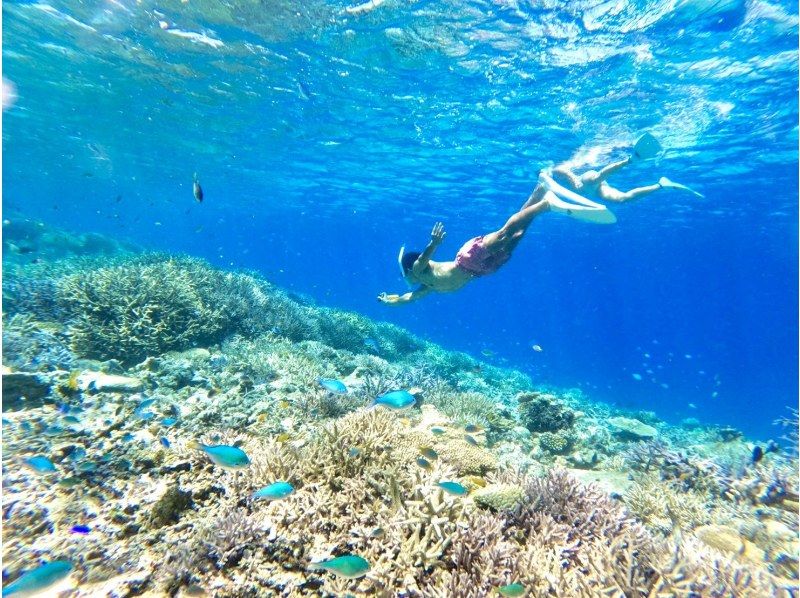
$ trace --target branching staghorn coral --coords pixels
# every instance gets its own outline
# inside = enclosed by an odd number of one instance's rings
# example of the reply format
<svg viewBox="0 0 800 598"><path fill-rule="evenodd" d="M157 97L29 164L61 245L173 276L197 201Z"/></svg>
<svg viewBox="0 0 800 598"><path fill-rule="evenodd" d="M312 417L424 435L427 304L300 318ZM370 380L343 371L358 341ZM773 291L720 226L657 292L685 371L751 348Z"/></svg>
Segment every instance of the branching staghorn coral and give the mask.
<svg viewBox="0 0 800 598"><path fill-rule="evenodd" d="M687 531L712 521L712 515L705 496L690 490L679 492L671 485L648 476L635 482L625 494L625 503L633 514L650 528L662 534L668 535L678 529Z"/></svg>
<svg viewBox="0 0 800 598"><path fill-rule="evenodd" d="M57 369L69 369L73 364L75 357L69 349L68 341L64 335L57 327L43 324L34 320L30 316L19 314L9 318L3 317L3 363L19 370L28 371L45 371Z"/></svg>
<svg viewBox="0 0 800 598"><path fill-rule="evenodd" d="M170 350L180 350L199 344L209 344L221 339L229 322L224 307L212 300L221 274L198 260L184 258L159 261L148 259L114 267L85 271L58 280L59 300L73 316L70 333L73 349L80 355L98 359L118 358L129 363Z"/></svg>

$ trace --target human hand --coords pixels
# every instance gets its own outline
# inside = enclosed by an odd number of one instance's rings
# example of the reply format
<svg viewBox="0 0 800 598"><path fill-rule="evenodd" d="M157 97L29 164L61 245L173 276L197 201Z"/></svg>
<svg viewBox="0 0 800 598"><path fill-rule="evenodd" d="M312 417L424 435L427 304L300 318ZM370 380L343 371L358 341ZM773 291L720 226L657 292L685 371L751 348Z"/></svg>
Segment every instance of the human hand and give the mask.
<svg viewBox="0 0 800 598"><path fill-rule="evenodd" d="M399 295L395 294L388 294L383 292L376 298L381 302L387 304L392 304L396 303L399 299Z"/></svg>
<svg viewBox="0 0 800 598"><path fill-rule="evenodd" d="M436 246L440 245L443 241L446 235L442 222L437 222L434 226L431 233L431 244Z"/></svg>

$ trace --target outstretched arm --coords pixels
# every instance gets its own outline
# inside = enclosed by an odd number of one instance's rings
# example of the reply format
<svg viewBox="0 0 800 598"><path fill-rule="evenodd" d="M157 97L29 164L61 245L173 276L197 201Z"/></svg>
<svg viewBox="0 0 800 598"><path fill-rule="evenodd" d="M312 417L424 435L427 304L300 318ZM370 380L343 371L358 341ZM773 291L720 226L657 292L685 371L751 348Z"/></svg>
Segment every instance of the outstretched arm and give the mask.
<svg viewBox="0 0 800 598"><path fill-rule="evenodd" d="M427 268L432 257L435 251L443 241L446 235L442 222L437 222L434 226L431 233L431 240L423 252L416 261L413 266L413 273L417 275L422 272Z"/></svg>
<svg viewBox="0 0 800 598"><path fill-rule="evenodd" d="M426 287L421 288L401 295L382 293L378 296L378 300L386 304L393 305L398 305L412 302L421 298L427 295L431 292L431 288Z"/></svg>

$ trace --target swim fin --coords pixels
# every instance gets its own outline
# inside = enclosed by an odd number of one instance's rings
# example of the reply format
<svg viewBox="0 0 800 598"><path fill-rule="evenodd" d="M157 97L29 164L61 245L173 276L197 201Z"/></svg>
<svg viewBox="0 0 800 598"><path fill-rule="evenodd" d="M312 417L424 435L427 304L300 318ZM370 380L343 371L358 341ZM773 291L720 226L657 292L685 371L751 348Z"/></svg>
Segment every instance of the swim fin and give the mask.
<svg viewBox="0 0 800 598"><path fill-rule="evenodd" d="M552 191L548 190L544 196L550 207L555 212L565 214L583 221L601 224L611 224L616 222L616 218L614 214L604 206L596 207L566 202L560 198Z"/></svg>
<svg viewBox="0 0 800 598"><path fill-rule="evenodd" d="M606 206L592 201L564 187L558 183L550 176L549 171L545 170L539 173L539 183L547 190L544 196L553 211L566 214L583 221L605 224L610 224L616 222L616 217ZM574 203L566 202L566 198Z"/></svg>
<svg viewBox="0 0 800 598"><path fill-rule="evenodd" d="M645 133L635 142L631 158L632 161L644 160L656 157L658 155L664 150L658 140L650 133Z"/></svg>
<svg viewBox="0 0 800 598"><path fill-rule="evenodd" d="M657 183L663 188L669 188L681 190L689 192L700 198L706 197L700 193L695 191L689 187L672 181L665 177L661 177Z"/></svg>

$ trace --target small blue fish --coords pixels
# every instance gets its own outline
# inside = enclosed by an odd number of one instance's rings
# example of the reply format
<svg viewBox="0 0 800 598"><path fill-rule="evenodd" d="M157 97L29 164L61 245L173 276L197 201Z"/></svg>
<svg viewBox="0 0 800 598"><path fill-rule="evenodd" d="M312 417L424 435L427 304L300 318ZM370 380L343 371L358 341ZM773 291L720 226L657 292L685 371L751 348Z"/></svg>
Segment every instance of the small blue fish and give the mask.
<svg viewBox="0 0 800 598"><path fill-rule="evenodd" d="M430 432L435 435L438 436L442 435L446 433L446 430L440 427L432 427L431 429L430 427Z"/></svg>
<svg viewBox="0 0 800 598"><path fill-rule="evenodd" d="M165 437L161 437L160 439L160 443L166 448L170 448L170 444L169 440Z"/></svg>
<svg viewBox="0 0 800 598"><path fill-rule="evenodd" d="M56 468L53 463L49 458L42 456L36 456L22 460L25 465L36 472L44 474L55 472Z"/></svg>
<svg viewBox="0 0 800 598"><path fill-rule="evenodd" d="M44 429L44 434L48 436L55 436L63 433L64 429L63 427L56 424L54 424Z"/></svg>
<svg viewBox="0 0 800 598"><path fill-rule="evenodd" d="M284 499L294 492L294 488L290 483L279 481L260 489L253 494L253 499L258 500L265 500L270 501Z"/></svg>
<svg viewBox="0 0 800 598"><path fill-rule="evenodd" d="M23 432L28 433L32 432L33 428L32 424L28 421L24 421L20 423L20 427Z"/></svg>
<svg viewBox="0 0 800 598"><path fill-rule="evenodd" d="M35 569L24 574L16 580L2 589L2 598L19 598L38 595L42 595L67 577L73 570L72 564L68 561L55 561L40 566Z"/></svg>
<svg viewBox="0 0 800 598"><path fill-rule="evenodd" d="M456 482L448 481L437 482L437 485L449 494L460 496L466 495L469 491L464 486Z"/></svg>
<svg viewBox="0 0 800 598"><path fill-rule="evenodd" d="M60 413L65 414L69 413L70 409L69 405L65 403L63 403L58 405L58 409Z"/></svg>
<svg viewBox="0 0 800 598"><path fill-rule="evenodd" d="M78 460L84 458L86 455L86 451L84 447L80 446L76 446L72 451L68 457L72 460Z"/></svg>
<svg viewBox="0 0 800 598"><path fill-rule="evenodd" d="M311 569L323 569L348 579L355 579L364 576L369 572L370 568L369 562L357 555L344 555L332 559L311 563Z"/></svg>
<svg viewBox="0 0 800 598"><path fill-rule="evenodd" d="M2 419L2 424L5 425L12 425L12 422L4 417Z"/></svg>
<svg viewBox="0 0 800 598"><path fill-rule="evenodd" d="M344 383L337 379L319 378L318 381L320 385L330 392L337 394L345 394L349 391Z"/></svg>
<svg viewBox="0 0 800 598"><path fill-rule="evenodd" d="M79 424L81 423L78 417L77 417L73 415L67 415L62 418L62 419L65 423L72 424Z"/></svg>
<svg viewBox="0 0 800 598"><path fill-rule="evenodd" d="M137 411L141 411L148 408L149 407L154 404L157 400L158 399L153 398L151 399L147 399L140 401L135 410Z"/></svg>
<svg viewBox="0 0 800 598"><path fill-rule="evenodd" d="M129 442L134 439L134 435L129 432L127 432L122 435L121 440L124 442Z"/></svg>
<svg viewBox="0 0 800 598"><path fill-rule="evenodd" d="M352 458L358 457L361 453L361 450L357 447L353 447L348 450L348 456Z"/></svg>
<svg viewBox="0 0 800 598"><path fill-rule="evenodd" d="M76 534L84 535L88 534L91 530L88 526L84 525L75 525L71 527L70 532Z"/></svg>
<svg viewBox="0 0 800 598"><path fill-rule="evenodd" d="M473 445L474 446L479 446L479 444L476 439L472 436L468 434L467 433L464 437L465 441L469 444Z"/></svg>
<svg viewBox="0 0 800 598"><path fill-rule="evenodd" d="M138 404L134 411L134 415L140 419L147 421L155 417L155 414L146 410L158 400L156 399L145 399Z"/></svg>
<svg viewBox="0 0 800 598"><path fill-rule="evenodd" d="M167 417L163 418L161 423L165 426L170 427L174 425L177 421L177 418Z"/></svg>
<svg viewBox="0 0 800 598"><path fill-rule="evenodd" d="M498 588L498 593L502 596L509 598L517 598L525 595L526 591L527 591L526 587L521 584L517 583L506 585Z"/></svg>
<svg viewBox="0 0 800 598"><path fill-rule="evenodd" d="M244 451L236 447L225 445L217 445L211 446L202 444L195 441L190 441L187 446L194 449L200 450L207 454L213 463L225 469L240 469L246 467L250 464L250 460Z"/></svg>
<svg viewBox="0 0 800 598"><path fill-rule="evenodd" d="M97 467L96 463L89 461L85 461L77 465L77 470L82 473L88 473L96 471Z"/></svg>
<svg viewBox="0 0 800 598"><path fill-rule="evenodd" d="M393 410L404 410L413 406L416 401L415 397L406 390L396 390L384 394L378 397L374 400L373 405L381 405Z"/></svg>

